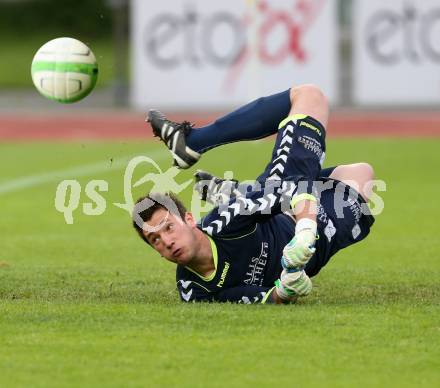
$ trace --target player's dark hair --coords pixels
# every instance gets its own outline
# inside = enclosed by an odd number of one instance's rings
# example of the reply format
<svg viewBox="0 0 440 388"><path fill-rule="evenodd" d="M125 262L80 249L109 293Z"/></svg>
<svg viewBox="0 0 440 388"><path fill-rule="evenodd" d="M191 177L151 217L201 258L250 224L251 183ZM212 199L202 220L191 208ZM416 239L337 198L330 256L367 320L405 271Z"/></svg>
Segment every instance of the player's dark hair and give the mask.
<svg viewBox="0 0 440 388"><path fill-rule="evenodd" d="M187 210L185 206L175 194L171 193L149 193L149 194L138 199L135 204L132 214L133 226L141 238L147 243L149 243L144 234L142 227L144 222L148 222L156 211L160 209L163 209L178 217L183 220Z"/></svg>

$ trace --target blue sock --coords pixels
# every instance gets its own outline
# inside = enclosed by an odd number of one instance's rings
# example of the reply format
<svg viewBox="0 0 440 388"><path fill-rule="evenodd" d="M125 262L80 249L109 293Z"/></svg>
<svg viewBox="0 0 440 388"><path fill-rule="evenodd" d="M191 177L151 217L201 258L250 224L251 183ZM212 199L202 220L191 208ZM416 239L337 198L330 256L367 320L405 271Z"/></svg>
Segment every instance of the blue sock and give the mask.
<svg viewBox="0 0 440 388"><path fill-rule="evenodd" d="M248 104L243 106L208 125L203 127L193 129L186 139L187 145L196 152L203 153L210 149L223 144L244 140L253 140L269 136L277 132L279 123L288 116L291 107L290 98L290 89L283 92L269 96L260 98Z"/></svg>

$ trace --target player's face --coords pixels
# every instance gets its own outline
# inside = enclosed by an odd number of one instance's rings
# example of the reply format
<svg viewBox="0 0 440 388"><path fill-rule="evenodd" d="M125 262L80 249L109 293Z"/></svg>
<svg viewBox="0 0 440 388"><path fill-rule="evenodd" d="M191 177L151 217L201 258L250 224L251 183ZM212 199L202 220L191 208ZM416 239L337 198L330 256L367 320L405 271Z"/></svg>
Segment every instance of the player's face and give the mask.
<svg viewBox="0 0 440 388"><path fill-rule="evenodd" d="M161 208L156 211L148 222L144 223L144 234L148 241L155 250L159 252L161 256L172 262L183 265L189 264L196 253L196 224L193 217L190 213L186 213L183 221L179 218L168 212L167 210Z"/></svg>

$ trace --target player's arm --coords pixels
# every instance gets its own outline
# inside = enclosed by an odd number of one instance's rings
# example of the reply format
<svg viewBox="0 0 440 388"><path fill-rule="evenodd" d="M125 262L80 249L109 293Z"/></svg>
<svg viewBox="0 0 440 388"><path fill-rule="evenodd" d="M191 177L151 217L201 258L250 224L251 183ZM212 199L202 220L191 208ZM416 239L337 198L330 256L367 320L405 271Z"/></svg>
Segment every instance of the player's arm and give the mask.
<svg viewBox="0 0 440 388"><path fill-rule="evenodd" d="M219 206L211 211L201 222L201 228L209 235L232 234L236 231L240 231L251 230L262 217L269 217L279 213L292 211L291 202L297 198L302 199L297 190L298 177L289 176L284 180L275 182L269 181L265 186L261 187L257 190L231 198L228 202ZM313 198L310 195L305 199Z"/></svg>
<svg viewBox="0 0 440 388"><path fill-rule="evenodd" d="M274 288L246 285L238 286L223 290L214 296L214 301L251 304L261 303L262 304L287 304L295 302L300 297L308 296L312 288L312 284L310 279L304 271L291 273L284 270L279 278L276 282Z"/></svg>
<svg viewBox="0 0 440 388"><path fill-rule="evenodd" d="M228 288L222 290L215 295L215 301L220 302L224 302L246 304L254 304L263 303L271 289L271 287L264 287L248 285L239 286Z"/></svg>
<svg viewBox="0 0 440 388"><path fill-rule="evenodd" d="M189 281L179 280L177 283L177 287L180 297L183 302L225 302L249 304L254 303L261 303L267 300L268 292L273 290L269 287L263 287L246 285L228 288L216 293L210 291L201 284L194 281Z"/></svg>
<svg viewBox="0 0 440 388"><path fill-rule="evenodd" d="M176 284L179 295L182 302L212 302L214 299L214 293L213 293L201 284L197 282L187 280L179 279Z"/></svg>
<svg viewBox="0 0 440 388"><path fill-rule="evenodd" d="M254 304L258 303L265 304L285 304L295 302L298 297L302 297L308 295L312 288L312 284L309 278L304 271L296 272L290 272L283 270L280 277L276 282L274 287L268 287L248 285L244 285L228 288L215 293L210 291L204 286L198 282L181 279L177 281L177 287L181 301L186 302L224 302L250 304Z"/></svg>
<svg viewBox="0 0 440 388"><path fill-rule="evenodd" d="M283 268L292 272L301 271L313 255L315 251L315 245L317 230L317 224L316 220L317 210L317 201L315 196L306 194L307 195L299 195L297 202L293 198L291 205L294 217L296 222L294 238L287 244L283 250L282 264Z"/></svg>

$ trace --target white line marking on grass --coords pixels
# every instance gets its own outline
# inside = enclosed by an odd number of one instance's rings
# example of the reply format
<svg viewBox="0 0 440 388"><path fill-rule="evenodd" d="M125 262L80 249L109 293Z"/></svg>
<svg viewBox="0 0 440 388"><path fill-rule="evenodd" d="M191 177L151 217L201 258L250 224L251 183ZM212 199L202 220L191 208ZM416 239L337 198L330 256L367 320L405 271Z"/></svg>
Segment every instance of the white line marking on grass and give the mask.
<svg viewBox="0 0 440 388"><path fill-rule="evenodd" d="M130 156L125 156L111 163L108 161L77 166L72 168L28 176L4 182L0 182L0 195L42 185L48 183L66 179L87 176L96 173L118 171L126 167L130 160L137 155L132 155ZM148 156L157 160L162 160L169 154L163 150L154 150L148 153Z"/></svg>

